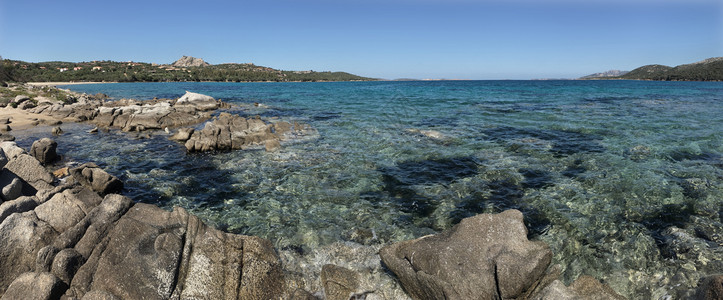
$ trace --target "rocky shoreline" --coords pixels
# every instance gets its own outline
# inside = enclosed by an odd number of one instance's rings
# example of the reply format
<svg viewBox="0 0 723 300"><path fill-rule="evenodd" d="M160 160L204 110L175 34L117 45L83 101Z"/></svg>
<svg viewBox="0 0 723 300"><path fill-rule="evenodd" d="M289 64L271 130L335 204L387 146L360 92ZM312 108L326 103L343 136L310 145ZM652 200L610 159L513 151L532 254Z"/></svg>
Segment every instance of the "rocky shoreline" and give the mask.
<svg viewBox="0 0 723 300"><path fill-rule="evenodd" d="M185 144L189 152L201 152L245 149L255 147L264 147L269 151L278 150L284 140L299 139L317 136L317 132L308 125L297 123L292 124L283 121L269 122L257 117L246 118L223 111L239 108L206 95L189 92L177 99L160 99L143 101L128 99L109 101L105 95L91 95L66 92L70 94L65 101L54 100L44 97L32 98L26 95L18 95L6 105L12 105L16 111L21 111L32 116L38 116L32 125L40 125L42 120L44 124L57 125L67 122L83 122L96 125L100 129L118 129L123 131L136 133L140 137L148 137L147 132L163 131L172 139ZM57 134L63 130L55 127L52 133ZM8 124L5 132L12 130ZM33 85L23 88L36 89ZM2 140L12 140L9 136ZM196 128L202 122L204 126Z"/></svg>
<svg viewBox="0 0 723 300"><path fill-rule="evenodd" d="M57 159L57 145L52 139L40 139L26 151L10 141L0 143L0 189L0 299L397 299L409 297L415 299L623 299L614 290L592 277L583 275L567 287L559 280L561 266L551 265L552 252L544 242L528 240L522 212L510 210L497 214L482 214L464 219L448 231L394 244L366 246L352 242L341 242L323 247L304 261L301 254L275 249L270 241L256 237L226 233L210 227L181 208L168 211L121 196L124 183L93 163L53 171L52 162ZM72 104L50 104L26 109L32 112L68 121L89 122L101 128L114 128L141 135L150 130L163 131L171 138L183 143L189 151L210 151L265 147L269 152L279 148L281 142L316 134L308 125L283 122L266 122L258 118L245 118L225 112L214 115L215 111L229 106L204 95L187 93L184 100L156 100L144 102L129 100L111 102L82 95ZM719 299L722 295L723 276L710 276L700 281L697 299ZM202 128L186 127L208 121Z"/></svg>

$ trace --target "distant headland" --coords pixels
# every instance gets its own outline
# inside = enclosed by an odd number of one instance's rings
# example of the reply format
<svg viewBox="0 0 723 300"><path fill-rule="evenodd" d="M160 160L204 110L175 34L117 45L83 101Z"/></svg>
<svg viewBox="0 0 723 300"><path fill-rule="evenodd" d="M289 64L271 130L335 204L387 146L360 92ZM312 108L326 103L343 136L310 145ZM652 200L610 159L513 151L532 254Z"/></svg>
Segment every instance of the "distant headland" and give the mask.
<svg viewBox="0 0 723 300"><path fill-rule="evenodd" d="M628 72L624 71L613 70L601 73L597 73L582 77L579 79L621 79L644 80L667 81L723 81L723 57L716 57L689 64L685 64L674 67L656 64L643 66Z"/></svg>
<svg viewBox="0 0 723 300"><path fill-rule="evenodd" d="M188 56L184 56L171 64L161 64L129 61L123 62L110 61L68 62L55 61L34 63L8 59L0 60L0 82L6 81L29 82L172 82L195 81L241 82L294 82L317 81L368 81L377 79L359 76L345 72L291 71L280 70L248 63L241 63L209 64L202 59Z"/></svg>

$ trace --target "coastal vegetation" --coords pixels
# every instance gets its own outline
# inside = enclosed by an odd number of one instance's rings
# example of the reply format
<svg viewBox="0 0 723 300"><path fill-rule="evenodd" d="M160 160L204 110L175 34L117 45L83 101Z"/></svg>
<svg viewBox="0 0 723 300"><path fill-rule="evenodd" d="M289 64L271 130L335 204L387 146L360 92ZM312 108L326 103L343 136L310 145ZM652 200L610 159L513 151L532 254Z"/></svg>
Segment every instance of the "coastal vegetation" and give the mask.
<svg viewBox="0 0 723 300"><path fill-rule="evenodd" d="M669 81L723 81L723 57L716 57L693 63L672 67L658 64L646 65L635 69L629 72L619 71L610 71L602 73L597 73L579 78L582 79L621 79L644 80ZM618 74L613 73L618 72Z"/></svg>
<svg viewBox="0 0 723 300"><path fill-rule="evenodd" d="M137 62L95 61L74 63L56 61L35 63L4 59L0 71L0 82L12 81L21 82L68 82L72 81L119 82L169 82L192 81L221 81L228 82L271 81L279 82L296 81L365 81L374 79L355 75L344 72L290 71L284 71L248 63L239 64L233 63L214 65L187 65L175 63L171 65Z"/></svg>
<svg viewBox="0 0 723 300"><path fill-rule="evenodd" d="M677 81L723 81L723 57L717 57L704 60L696 63L680 65L675 67L671 67L662 65L647 65L633 70L618 78L625 79L652 80Z"/></svg>

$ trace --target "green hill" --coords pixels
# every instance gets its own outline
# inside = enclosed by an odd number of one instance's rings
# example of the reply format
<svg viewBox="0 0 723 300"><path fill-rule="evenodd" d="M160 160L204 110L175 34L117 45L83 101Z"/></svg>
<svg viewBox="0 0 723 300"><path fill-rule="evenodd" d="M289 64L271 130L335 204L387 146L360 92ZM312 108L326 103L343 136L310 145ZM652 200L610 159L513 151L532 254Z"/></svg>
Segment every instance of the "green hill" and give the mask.
<svg viewBox="0 0 723 300"><path fill-rule="evenodd" d="M367 81L376 79L363 77L343 72L288 71L284 71L252 64L227 64L192 66L162 65L149 63L104 61L78 62L48 62L34 63L5 59L0 66L0 81L37 82L61 82L76 81L147 82L206 81L223 81L236 82L259 81Z"/></svg>
<svg viewBox="0 0 723 300"><path fill-rule="evenodd" d="M617 78L625 79L648 80L677 81L723 81L723 57L717 57L704 60L699 62L672 67L661 65L648 65L635 69L624 75Z"/></svg>

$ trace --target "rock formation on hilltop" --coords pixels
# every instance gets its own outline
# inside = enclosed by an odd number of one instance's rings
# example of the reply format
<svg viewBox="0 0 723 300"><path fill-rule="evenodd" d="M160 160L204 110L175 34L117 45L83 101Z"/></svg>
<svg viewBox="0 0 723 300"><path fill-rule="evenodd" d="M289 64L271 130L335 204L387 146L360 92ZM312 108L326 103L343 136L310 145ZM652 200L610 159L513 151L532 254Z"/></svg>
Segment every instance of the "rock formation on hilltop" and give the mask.
<svg viewBox="0 0 723 300"><path fill-rule="evenodd" d="M211 65L207 63L202 59L189 56L182 56L182 57L173 63L172 65L176 67L201 67L207 66Z"/></svg>

